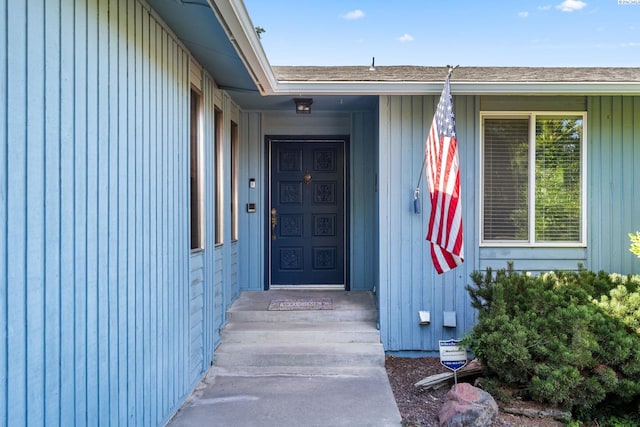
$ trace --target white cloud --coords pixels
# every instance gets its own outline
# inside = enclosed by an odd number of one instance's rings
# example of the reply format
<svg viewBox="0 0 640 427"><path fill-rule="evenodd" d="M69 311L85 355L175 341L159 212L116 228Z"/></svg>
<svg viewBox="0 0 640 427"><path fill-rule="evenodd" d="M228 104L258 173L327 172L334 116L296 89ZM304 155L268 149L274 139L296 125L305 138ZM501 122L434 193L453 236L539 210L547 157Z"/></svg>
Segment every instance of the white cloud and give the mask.
<svg viewBox="0 0 640 427"><path fill-rule="evenodd" d="M352 11L345 13L347 14L342 15L342 19L349 20L355 20L363 18L365 14L362 10L358 9Z"/></svg>
<svg viewBox="0 0 640 427"><path fill-rule="evenodd" d="M398 38L397 40L403 43L410 42L414 40L413 36L412 36L409 34L404 34L404 35Z"/></svg>
<svg viewBox="0 0 640 427"><path fill-rule="evenodd" d="M580 0L564 0L561 4L557 5L556 8L564 12L571 12L579 10L584 8L587 4L584 2Z"/></svg>
<svg viewBox="0 0 640 427"><path fill-rule="evenodd" d="M522 11L524 12L520 12L519 11L518 16L524 18L528 17L529 13L528 11Z"/></svg>
<svg viewBox="0 0 640 427"><path fill-rule="evenodd" d="M540 37L542 38L531 39L530 41L533 43L539 44L543 44L552 43L553 41L554 40L550 37Z"/></svg>

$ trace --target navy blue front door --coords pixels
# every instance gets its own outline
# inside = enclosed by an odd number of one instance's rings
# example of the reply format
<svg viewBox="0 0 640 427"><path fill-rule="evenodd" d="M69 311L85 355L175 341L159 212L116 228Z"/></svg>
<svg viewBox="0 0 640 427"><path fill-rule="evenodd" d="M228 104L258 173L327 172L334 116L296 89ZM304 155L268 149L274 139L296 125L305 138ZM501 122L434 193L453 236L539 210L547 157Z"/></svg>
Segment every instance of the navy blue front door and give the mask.
<svg viewBox="0 0 640 427"><path fill-rule="evenodd" d="M271 175L270 238L271 274L270 281L271 285L310 285L345 284L345 144L344 140L271 140Z"/></svg>

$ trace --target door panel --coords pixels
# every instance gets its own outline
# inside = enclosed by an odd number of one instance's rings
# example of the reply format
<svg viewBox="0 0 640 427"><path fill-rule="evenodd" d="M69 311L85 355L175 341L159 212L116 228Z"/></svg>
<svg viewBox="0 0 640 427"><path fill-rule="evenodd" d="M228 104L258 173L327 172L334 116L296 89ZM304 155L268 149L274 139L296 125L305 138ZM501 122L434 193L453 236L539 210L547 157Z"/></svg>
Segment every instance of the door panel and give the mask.
<svg viewBox="0 0 640 427"><path fill-rule="evenodd" d="M345 284L345 146L344 141L316 141L288 140L271 142L271 250L270 283L274 285L306 285Z"/></svg>

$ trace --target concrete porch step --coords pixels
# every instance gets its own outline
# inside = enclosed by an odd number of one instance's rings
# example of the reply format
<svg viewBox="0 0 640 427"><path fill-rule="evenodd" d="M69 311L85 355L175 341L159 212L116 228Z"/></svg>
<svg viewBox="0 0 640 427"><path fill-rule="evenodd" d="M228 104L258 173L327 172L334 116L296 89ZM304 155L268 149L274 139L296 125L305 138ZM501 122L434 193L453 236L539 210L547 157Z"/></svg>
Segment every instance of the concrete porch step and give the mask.
<svg viewBox="0 0 640 427"><path fill-rule="evenodd" d="M227 311L228 322L310 322L314 323L323 322L364 321L377 322L377 310L372 294L368 292L321 291L292 291L243 292ZM311 297L322 297L331 298L333 302L331 310L268 311L270 302L275 299L298 298L308 298Z"/></svg>
<svg viewBox="0 0 640 427"><path fill-rule="evenodd" d="M220 367L303 367L329 366L334 367L347 367L351 366L364 367L384 367L384 351L381 343L343 343L321 344L262 344L258 346L250 344L227 343L223 342L216 351L216 365Z"/></svg>
<svg viewBox="0 0 640 427"><path fill-rule="evenodd" d="M315 343L379 343L381 338L379 332L372 322L359 321L341 322L283 322L275 324L271 322L264 323L258 322L244 322L232 321L227 324L222 332L222 341L228 343L260 344L283 343L296 343L300 344Z"/></svg>
<svg viewBox="0 0 640 427"><path fill-rule="evenodd" d="M263 292L243 292L227 312L227 323L221 332L221 342L215 351L213 365L194 396L173 421L176 426L216 425L229 426L400 426L401 420L384 365L385 355L377 326L377 310L373 295L368 292L301 290L272 290ZM331 310L268 311L272 299L331 297L333 302Z"/></svg>
<svg viewBox="0 0 640 427"><path fill-rule="evenodd" d="M241 371L249 369L266 369L289 373L302 369L327 370L347 368L360 369L364 367L375 368L384 368L384 351L377 328L377 311L373 295L368 292L279 290L263 292L245 292L232 304L227 313L228 322L221 332L221 342L214 354L214 366L223 369ZM270 302L276 299L319 298L331 298L331 309L269 310Z"/></svg>
<svg viewBox="0 0 640 427"><path fill-rule="evenodd" d="M347 322L354 321L368 321L375 322L377 319L377 311L374 309L361 309L355 310L351 309L313 310L285 311L270 311L262 308L237 310L232 307L227 312L228 321L243 322L279 323L284 322L313 322L311 323L343 321Z"/></svg>

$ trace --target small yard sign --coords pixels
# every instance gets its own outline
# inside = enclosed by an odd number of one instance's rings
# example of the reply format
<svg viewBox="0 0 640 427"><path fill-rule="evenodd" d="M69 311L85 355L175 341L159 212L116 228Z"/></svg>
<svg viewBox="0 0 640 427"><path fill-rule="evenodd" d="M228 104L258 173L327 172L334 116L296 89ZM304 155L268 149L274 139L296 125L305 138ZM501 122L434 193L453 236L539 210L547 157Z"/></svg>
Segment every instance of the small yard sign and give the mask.
<svg viewBox="0 0 640 427"><path fill-rule="evenodd" d="M464 347L459 346L460 340L449 339L451 340L439 340L439 345L440 361L442 365L451 370L454 371L454 376L455 382L457 385L457 378L456 371L464 367L467 363L467 353Z"/></svg>

